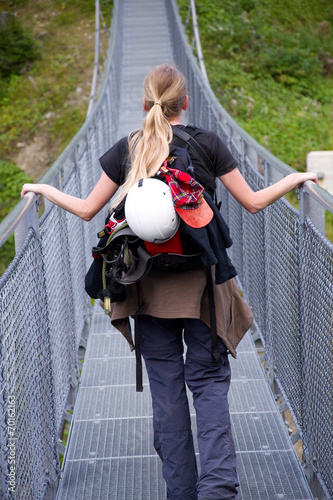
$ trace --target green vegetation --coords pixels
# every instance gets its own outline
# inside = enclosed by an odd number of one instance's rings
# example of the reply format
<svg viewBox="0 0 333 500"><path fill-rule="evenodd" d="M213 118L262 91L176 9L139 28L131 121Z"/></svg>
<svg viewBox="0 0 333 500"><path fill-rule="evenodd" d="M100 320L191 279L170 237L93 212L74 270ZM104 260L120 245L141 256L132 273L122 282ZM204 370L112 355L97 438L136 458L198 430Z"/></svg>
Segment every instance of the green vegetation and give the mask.
<svg viewBox="0 0 333 500"><path fill-rule="evenodd" d="M19 196L23 182L37 180L49 167L83 124L87 110L93 69L95 34L95 2L91 0L73 0L69 2L58 0L0 0L1 23L0 28L0 221L19 200ZM2 273L15 254L11 239L0 251L0 273ZM107 24L110 20L111 2L104 2L109 6L104 8L104 16ZM28 147L42 144L34 156ZM25 174L18 167L22 162L27 165ZM40 168L36 168L36 156Z"/></svg>
<svg viewBox="0 0 333 500"><path fill-rule="evenodd" d="M0 206L0 220L2 220L5 216L15 205L20 195L21 190L23 184L27 182L31 182L31 178L25 175L23 171L14 164L0 160L0 184L1 200L2 202Z"/></svg>
<svg viewBox="0 0 333 500"><path fill-rule="evenodd" d="M1 195L0 212L0 220L2 220L16 204L19 199L22 185L27 182L31 182L31 178L29 177L16 165L12 163L0 160L0 191ZM14 239L13 236L0 248L0 276L8 266L14 255Z"/></svg>
<svg viewBox="0 0 333 500"><path fill-rule="evenodd" d="M210 84L223 106L247 132L276 156L299 171L305 170L307 153L313 150L333 150L333 9L331 0L282 0L278 2L271 0L226 0L222 3L218 0L196 0L196 6L202 47ZM187 14L188 0L177 0L184 20ZM330 233L333 237L333 218L329 217Z"/></svg>
<svg viewBox="0 0 333 500"><path fill-rule="evenodd" d="M327 0L282 0L278 2L270 0L226 0L221 7L219 0L197 0L196 5L203 51L211 86L225 108L237 121L246 130L259 142L288 164L300 170L304 170L307 152L316 149L333 149L333 14L332 3ZM181 13L186 16L188 0L179 0Z"/></svg>
<svg viewBox="0 0 333 500"><path fill-rule="evenodd" d="M39 53L37 43L22 27L14 16L8 13L3 19L3 21L0 25L0 76L3 80L14 74L18 74L38 57ZM3 87L2 92L6 91Z"/></svg>
<svg viewBox="0 0 333 500"><path fill-rule="evenodd" d="M38 47L39 58L31 66L30 57L25 63L23 70L8 75L2 87L0 106L2 118L0 124L0 139L2 144L1 159L12 159L17 152L17 144L31 141L33 137L46 133L48 143L52 144L51 155L48 159L48 167L73 136L84 120L87 104L77 93L77 88L88 80L89 85L93 68L94 46L94 3L89 0L66 3L55 0L44 0L37 2L29 0L18 2L11 2L17 25L22 24L21 32L29 32L29 37ZM69 130L65 125L70 122Z"/></svg>

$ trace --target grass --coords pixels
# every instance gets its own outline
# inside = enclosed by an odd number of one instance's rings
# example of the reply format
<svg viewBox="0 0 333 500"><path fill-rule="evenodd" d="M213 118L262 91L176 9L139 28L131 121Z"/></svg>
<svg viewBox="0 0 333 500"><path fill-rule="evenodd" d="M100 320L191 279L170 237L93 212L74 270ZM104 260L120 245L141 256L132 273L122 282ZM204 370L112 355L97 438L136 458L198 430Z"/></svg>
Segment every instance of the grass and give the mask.
<svg viewBox="0 0 333 500"><path fill-rule="evenodd" d="M16 165L10 162L6 162L0 159L0 191L1 195L0 212L0 221L13 209L19 198L21 190L23 184L32 181L30 177L26 176L24 172ZM10 263L14 255L14 236L12 235L0 249L0 275L3 273Z"/></svg>
<svg viewBox="0 0 333 500"><path fill-rule="evenodd" d="M332 3L327 0L282 0L278 2L271 0L227 0L222 3L218 0L197 0L196 4L201 41L209 80L213 90L223 106L249 134L281 160L300 171L306 170L306 153L315 150L333 150L333 14ZM333 242L333 215L327 214L327 235ZM181 15L185 21L189 2L185 0L178 0Z"/></svg>

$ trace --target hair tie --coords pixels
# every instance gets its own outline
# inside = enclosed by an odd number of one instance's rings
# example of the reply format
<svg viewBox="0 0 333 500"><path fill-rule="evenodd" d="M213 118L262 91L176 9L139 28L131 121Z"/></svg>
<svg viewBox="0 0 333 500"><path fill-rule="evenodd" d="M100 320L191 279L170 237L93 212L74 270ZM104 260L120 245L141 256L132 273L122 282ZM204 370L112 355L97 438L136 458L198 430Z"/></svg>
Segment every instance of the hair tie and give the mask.
<svg viewBox="0 0 333 500"><path fill-rule="evenodd" d="M155 101L154 104L155 105L159 105L162 109L162 101L158 100L159 101Z"/></svg>

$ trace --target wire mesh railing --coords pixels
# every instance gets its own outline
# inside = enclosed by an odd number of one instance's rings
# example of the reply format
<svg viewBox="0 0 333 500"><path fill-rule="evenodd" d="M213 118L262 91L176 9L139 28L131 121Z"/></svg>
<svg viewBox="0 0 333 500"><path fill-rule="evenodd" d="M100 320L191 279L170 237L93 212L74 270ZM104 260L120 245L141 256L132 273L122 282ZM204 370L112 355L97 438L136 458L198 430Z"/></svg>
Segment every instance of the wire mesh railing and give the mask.
<svg viewBox="0 0 333 500"><path fill-rule="evenodd" d="M90 262L90 249L96 241L96 233L104 222L103 212L87 224L49 204L39 220L36 196L31 201L24 200L0 225L0 238L15 230L17 255L0 280L0 475L0 496L5 499L15 498L11 486L14 482L16 498L37 500L52 497L59 477L58 441L63 421L63 411L73 403L79 375L79 367L77 353L91 313L90 303L84 291L83 279ZM333 292L332 285L333 245L322 235L324 210L332 206L333 198L317 187L306 185L300 192L300 210L295 210L284 198L255 216L246 213L219 182L218 190L224 216L230 225L233 242L231 257L237 269L243 294L253 309L257 328L265 347L267 373L271 380L276 380L288 403L303 440L305 450L304 459L310 471L314 470L327 497L333 494L332 398ZM101 174L98 159L115 141L119 123L118 108L122 59L122 38L123 2L117 1L114 5L109 51L98 100L83 127L41 181L55 186L74 196L86 197ZM169 30L172 34L175 61L187 77L192 104L189 110L189 122L215 131L227 142L243 174L253 189L261 188L293 171L259 145L235 123L219 104L197 66L188 44L174 0L167 0ZM24 217L17 217L23 207L29 205Z"/></svg>
<svg viewBox="0 0 333 500"><path fill-rule="evenodd" d="M333 245L325 236L325 210L333 211L333 197L310 181L299 192L300 210L296 210L287 200L282 199L258 214L252 215L243 210L223 186L218 182L219 197L222 201L222 212L230 227L233 243L230 254L237 271L242 293L253 309L256 328L265 347L265 367L271 383L275 380L288 405L303 441L304 451L303 458L310 483L316 488L319 480L319 489L328 499L333 496L333 287ZM205 74L200 71L189 45L174 2L168 4L169 26L171 27L175 61L187 77L192 105L189 110L190 122L216 132L226 141L249 185L256 191L295 171L267 151L242 130L221 106L209 86Z"/></svg>

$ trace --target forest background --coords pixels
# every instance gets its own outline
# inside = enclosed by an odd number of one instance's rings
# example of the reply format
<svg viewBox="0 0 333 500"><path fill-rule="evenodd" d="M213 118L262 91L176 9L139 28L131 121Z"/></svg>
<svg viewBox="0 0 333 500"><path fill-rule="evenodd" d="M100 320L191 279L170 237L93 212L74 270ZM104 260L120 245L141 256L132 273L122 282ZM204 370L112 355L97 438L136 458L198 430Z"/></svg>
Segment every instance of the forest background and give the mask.
<svg viewBox="0 0 333 500"><path fill-rule="evenodd" d="M196 4L203 51L210 84L221 103L234 119L261 144L282 160L297 170L306 170L306 154L314 150L333 150L333 5L331 0L214 0L197 0ZM95 8L93 0L38 0L0 0L0 175L0 221L19 200L22 183L29 181L37 181L47 170L84 122L87 110L93 69L95 34ZM0 251L0 275L14 256L12 237ZM182 18L186 19L189 0L177 0ZM333 242L333 217L327 216L327 235ZM110 15L106 1L103 10L108 26ZM290 195L290 201L297 206L296 195Z"/></svg>

